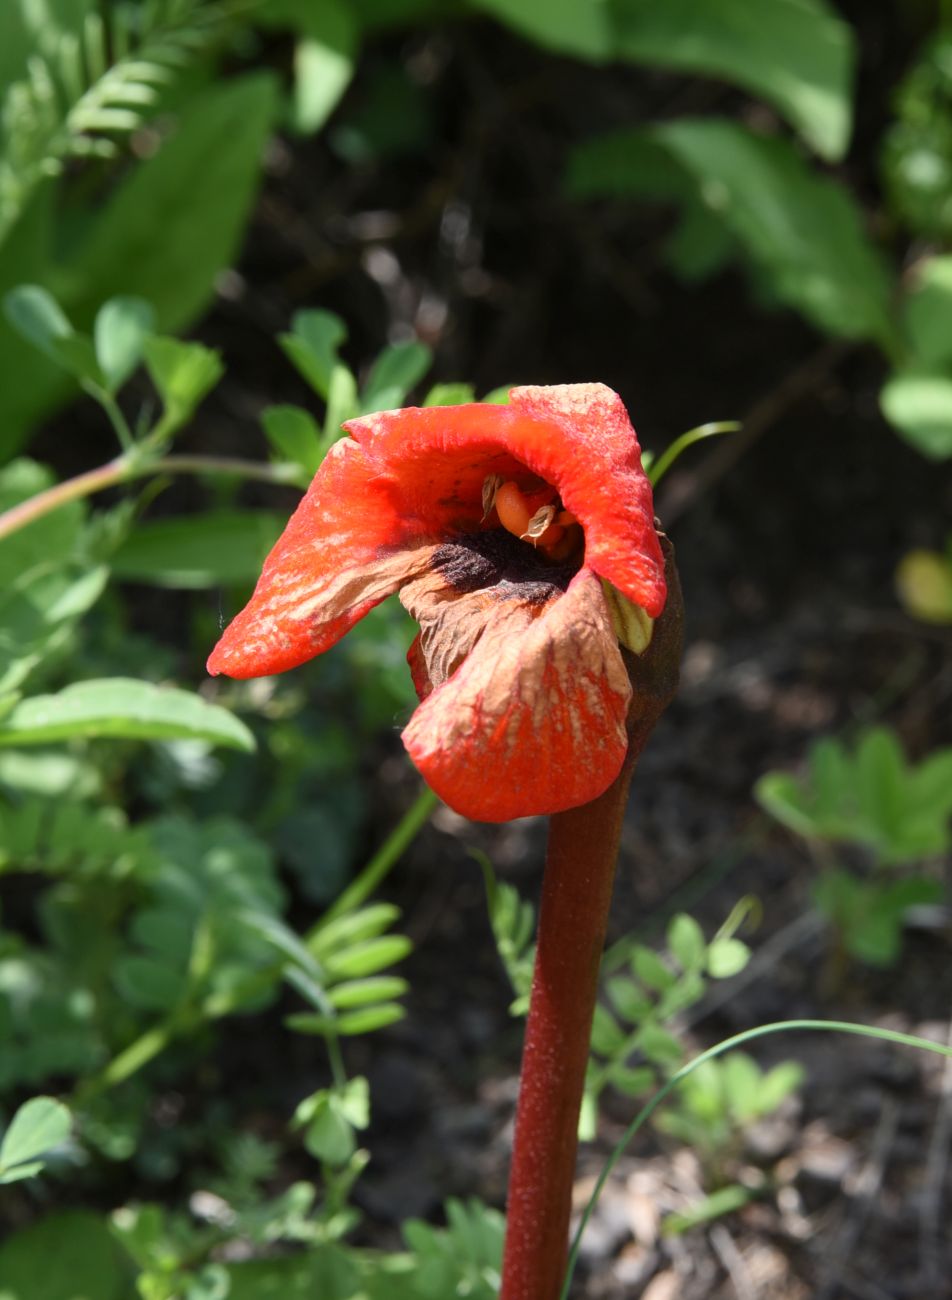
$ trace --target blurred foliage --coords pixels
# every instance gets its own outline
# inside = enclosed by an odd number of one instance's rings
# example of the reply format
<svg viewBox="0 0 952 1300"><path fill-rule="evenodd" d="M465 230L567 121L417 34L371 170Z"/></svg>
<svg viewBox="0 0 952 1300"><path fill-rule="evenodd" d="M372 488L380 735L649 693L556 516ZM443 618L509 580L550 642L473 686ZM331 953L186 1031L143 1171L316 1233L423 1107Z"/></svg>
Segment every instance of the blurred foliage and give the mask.
<svg viewBox="0 0 952 1300"><path fill-rule="evenodd" d="M921 870L928 859L940 860L952 846L952 748L941 749L916 764L909 764L894 733L882 727L864 731L851 750L834 737L819 741L811 749L804 781L780 772L767 773L757 783L755 793L763 807L785 826L811 843L823 847L824 870L814 888L815 901L850 956L878 966L890 966L899 959L904 918L911 906L940 902L945 894L942 880ZM851 871L831 860L827 846L837 846L837 853L853 849L866 862L864 872Z"/></svg>

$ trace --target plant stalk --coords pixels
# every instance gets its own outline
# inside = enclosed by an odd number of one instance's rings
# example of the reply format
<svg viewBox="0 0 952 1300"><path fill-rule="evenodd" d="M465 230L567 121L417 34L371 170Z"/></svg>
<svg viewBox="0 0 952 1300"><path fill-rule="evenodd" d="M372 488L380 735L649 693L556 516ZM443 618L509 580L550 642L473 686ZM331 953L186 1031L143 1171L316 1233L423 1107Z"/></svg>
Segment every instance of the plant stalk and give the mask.
<svg viewBox="0 0 952 1300"><path fill-rule="evenodd" d="M500 1300L559 1300L568 1257L568 1234L577 1146L577 1126L589 1055L591 1029L619 846L630 783L638 757L676 688L682 637L681 596L671 546L662 538L667 560L668 601L644 655L627 657L634 694L628 720L629 745L623 769L608 790L590 804L551 816L529 1015L526 1029L509 1190Z"/></svg>

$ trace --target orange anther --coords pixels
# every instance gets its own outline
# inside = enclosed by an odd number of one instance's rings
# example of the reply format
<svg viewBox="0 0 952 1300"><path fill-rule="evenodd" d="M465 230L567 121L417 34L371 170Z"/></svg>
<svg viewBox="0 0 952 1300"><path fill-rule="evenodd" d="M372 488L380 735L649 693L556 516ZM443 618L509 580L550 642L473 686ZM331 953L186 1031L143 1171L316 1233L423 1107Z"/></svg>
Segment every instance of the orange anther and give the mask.
<svg viewBox="0 0 952 1300"><path fill-rule="evenodd" d="M495 506L501 525L509 532L520 538L524 535L534 512L516 483L509 481L500 486L495 496Z"/></svg>

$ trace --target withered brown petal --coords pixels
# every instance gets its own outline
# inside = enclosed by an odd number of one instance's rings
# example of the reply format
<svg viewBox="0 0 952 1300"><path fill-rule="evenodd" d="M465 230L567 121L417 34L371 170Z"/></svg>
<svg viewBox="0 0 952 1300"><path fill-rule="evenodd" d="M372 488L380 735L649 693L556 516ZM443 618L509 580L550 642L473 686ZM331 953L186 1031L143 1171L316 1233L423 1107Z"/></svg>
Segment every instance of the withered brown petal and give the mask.
<svg viewBox="0 0 952 1300"><path fill-rule="evenodd" d="M495 821L578 806L603 792L621 769L627 747L625 722L632 692L599 580L588 569L581 569L565 593L541 608L516 599L492 601L479 631L472 604L469 616L450 613L448 600L441 635L448 637L443 657L434 656L430 673L451 672L421 704L402 735L409 754L432 788L455 810L476 820ZM459 629L460 643L453 648L453 627Z"/></svg>

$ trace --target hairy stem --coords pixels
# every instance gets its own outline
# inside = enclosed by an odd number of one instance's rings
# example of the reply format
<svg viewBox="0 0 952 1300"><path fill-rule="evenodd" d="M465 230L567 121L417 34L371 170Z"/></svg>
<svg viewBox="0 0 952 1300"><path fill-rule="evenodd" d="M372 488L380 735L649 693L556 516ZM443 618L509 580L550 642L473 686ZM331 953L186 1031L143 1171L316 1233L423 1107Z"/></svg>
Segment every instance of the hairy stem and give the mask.
<svg viewBox="0 0 952 1300"><path fill-rule="evenodd" d="M552 816L540 912L536 960L525 1040L507 1213L507 1230L500 1300L555 1300L559 1293L567 1260L569 1219L577 1143L577 1126L589 1051L589 1041L623 817L634 763L630 762L603 796L588 805Z"/></svg>
<svg viewBox="0 0 952 1300"><path fill-rule="evenodd" d="M679 583L670 545L663 537L669 597L663 615L655 624L651 643L642 655L628 657L633 696L628 719L629 748L622 771L607 791L589 805L552 815L539 919L536 959L525 1040L510 1180L500 1300L558 1300L566 1267L572 1187L576 1160L578 1118L588 1061L592 1023L616 865L629 786L638 757L676 689L681 649L683 616Z"/></svg>

